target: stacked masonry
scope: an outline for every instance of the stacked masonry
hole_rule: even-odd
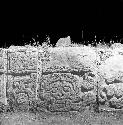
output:
[[[22,103],[26,104],[30,103],[28,101],[37,99],[41,100],[41,106],[47,107],[49,111],[67,111],[71,109],[74,110],[81,110],[81,108],[88,106],[91,104],[96,102],[97,92],[99,97],[100,105],[116,105],[116,107],[122,107],[123,100],[122,95],[123,91],[121,88],[122,80],[123,73],[117,75],[117,76],[110,80],[110,78],[105,78],[99,73],[98,75],[98,69],[96,61],[97,57],[93,51],[90,52],[87,48],[86,52],[81,48],[74,48],[74,50],[69,48],[63,49],[59,48],[55,49],[49,48],[50,49],[35,48],[27,46],[29,47],[11,47],[8,49],[0,49],[0,101],[6,105],[13,99],[18,106],[19,104],[23,107]],[[113,79],[119,80],[121,83],[114,83]],[[104,70],[103,66],[101,70]]]
[[[17,103],[22,103],[23,99],[30,100],[36,99],[42,97],[39,97],[39,93],[43,95],[43,98],[47,97],[49,93],[48,89],[50,89],[50,92],[55,90],[54,86],[59,86],[60,83],[61,85],[61,93],[52,93],[53,97],[61,99],[74,98],[76,101],[76,97],[82,98],[80,97],[82,97],[86,99],[89,96],[90,99],[94,101],[95,99],[95,93],[96,91],[95,86],[93,83],[94,80],[92,78],[92,84],[89,85],[86,81],[80,81],[83,80],[76,75],[72,75],[73,70],[78,70],[83,69],[83,63],[82,65],[77,62],[76,65],[73,58],[77,55],[76,54],[71,58],[67,58],[66,56],[70,57],[69,52],[74,54],[75,52],[70,51],[69,49],[66,53],[69,55],[63,56],[65,51],[64,49],[63,51],[59,50],[55,50],[51,49],[43,50],[43,52],[41,48],[25,47],[11,47],[8,49],[1,49],[1,80],[1,97],[0,101],[5,104],[7,104],[7,100],[14,97]],[[89,88],[92,91],[83,93],[80,89],[81,86],[85,87],[88,91]],[[50,84],[50,88],[45,88],[46,84]],[[73,104],[73,108],[76,105],[81,105],[81,101],[79,104]],[[81,63],[83,62],[82,58],[78,58]],[[88,102],[84,102],[86,103],[90,103],[89,100],[84,100]],[[53,82],[53,84],[51,84],[47,81]],[[69,100],[65,103],[67,103],[68,106]],[[46,81],[45,82],[45,77],[47,77]],[[59,82],[62,81],[62,84]],[[62,51],[60,52],[56,52],[59,51]],[[91,96],[93,99],[90,98]],[[62,95],[64,96],[59,96]],[[58,99],[56,102],[57,103]]]
[[[22,47],[12,47],[8,49],[1,49],[0,52],[0,89],[0,101],[5,104],[7,104],[7,100],[12,94],[13,93],[18,96],[18,95],[20,91],[24,93],[26,92],[29,98],[33,99],[37,97],[37,81],[38,77],[37,77],[40,70],[40,75],[41,73],[41,67],[38,65],[39,61],[37,61],[38,57],[37,59],[38,52],[36,48]],[[38,68],[39,70],[37,70]]]

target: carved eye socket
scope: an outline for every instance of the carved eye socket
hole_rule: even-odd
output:
[[[17,102],[20,103],[26,102],[28,99],[28,98],[27,94],[23,93],[19,93],[17,96]]]
[[[57,87],[53,87],[51,91],[53,93],[54,93],[58,92],[58,88]]]
[[[64,92],[70,92],[70,87],[68,86],[64,86],[63,89]]]

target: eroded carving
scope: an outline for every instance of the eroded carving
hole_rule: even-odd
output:
[[[23,73],[35,71],[37,70],[37,60],[36,55],[37,57],[37,52],[35,51],[19,51],[19,50],[16,52],[9,52],[8,50],[8,72],[11,73]]]

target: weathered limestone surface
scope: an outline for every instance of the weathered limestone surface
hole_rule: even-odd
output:
[[[116,109],[122,109],[123,107],[123,96],[122,98],[123,93],[123,89],[122,87],[123,83],[122,79],[123,75],[123,55],[118,53],[117,51],[114,51],[111,56],[109,56],[101,66],[100,69],[103,77],[103,81],[102,83],[101,81],[102,85],[100,84],[99,98],[101,103],[101,106],[105,107],[103,108]]]
[[[91,106],[92,104],[96,104],[97,98],[98,97],[101,106],[106,104],[109,108],[111,104],[116,105],[116,108],[122,107],[122,76],[122,69],[121,71],[122,63],[122,58],[120,61],[116,59],[121,57],[121,55],[105,59],[105,61],[102,65],[98,66],[99,57],[97,61],[97,57],[95,50],[88,48],[81,48],[77,47],[73,48],[56,48],[58,49],[48,48],[43,50],[43,48],[20,47],[16,48],[16,47],[12,48],[12,47],[4,51],[1,49],[0,66],[1,86],[1,90],[5,90],[4,92],[0,91],[3,95],[0,97],[4,97],[4,103],[7,104],[7,102],[15,103],[15,105],[20,105],[21,109],[25,104],[26,106],[30,103],[32,103],[35,99],[39,101],[37,105],[41,108],[43,107],[47,110],[51,112],[66,111],[73,110],[82,111],[83,107]],[[114,80],[119,80],[119,82],[115,83]],[[118,71],[112,73],[110,66],[113,71]],[[2,104],[3,103],[3,99],[1,99]],[[2,56],[4,52],[4,57]]]

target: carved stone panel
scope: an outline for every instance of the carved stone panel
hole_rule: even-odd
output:
[[[18,97],[18,94],[21,93],[25,93],[27,94],[29,99],[32,100],[34,100],[36,96],[36,92],[37,78],[37,74],[35,73],[31,73],[30,75],[20,76],[16,76],[8,75],[7,90],[7,98],[10,98],[10,94],[13,93],[14,96],[17,97]]]
[[[11,50],[6,51],[8,52],[7,56],[8,55],[7,59],[8,61],[8,73],[23,73],[36,72],[37,70],[37,51],[32,49],[32,50],[25,49],[23,50],[19,50],[11,51],[13,50],[9,51]]]

